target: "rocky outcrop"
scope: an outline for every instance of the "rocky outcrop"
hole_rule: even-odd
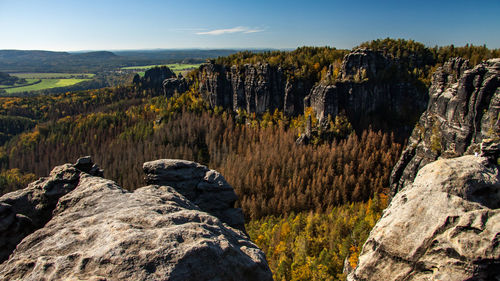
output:
[[[337,75],[333,74],[333,67],[331,67],[324,80],[316,85],[305,99],[304,103],[306,107],[312,107],[316,113],[318,119],[323,120],[330,114],[333,118],[340,113],[345,114],[355,130],[361,130],[369,127],[396,132],[397,135],[408,135],[412,129],[414,124],[427,105],[426,93],[418,90],[414,83],[409,82],[399,75],[401,66],[395,61],[386,57],[382,53],[364,49],[358,49],[347,55]]]
[[[185,78],[184,78],[180,73],[178,77],[165,79],[163,82],[163,90],[164,94],[167,98],[171,97],[176,93],[183,93],[187,91],[188,89],[188,84]]]
[[[347,280],[499,280],[500,272],[500,248],[497,243],[500,232],[500,181],[499,166],[491,162],[491,159],[469,155],[453,159],[442,159],[427,165],[420,170],[413,183],[408,185],[397,193],[371,232],[361,252],[357,268],[349,276]]]
[[[143,168],[146,175],[146,183],[151,184],[170,186],[204,211],[213,215],[229,225],[235,228],[245,231],[244,222],[244,216],[242,210],[234,207],[237,197],[233,189],[219,172],[207,168],[207,167],[194,162],[183,160],[164,159],[144,163]]]
[[[167,67],[165,65],[160,67],[155,67],[145,71],[144,77],[138,79],[138,76],[134,77],[134,84],[141,86],[143,88],[153,89],[154,90],[163,92],[163,82],[167,79],[173,78],[177,78],[176,74]]]
[[[50,219],[59,199],[66,194],[72,191],[77,185],[82,173],[86,173],[97,176],[102,176],[102,172],[90,159],[90,157],[79,158],[76,164],[68,164],[57,167],[50,173],[49,177],[42,178],[30,184],[26,189],[20,190],[6,194],[0,198],[0,262],[5,261],[21,240],[38,229],[44,226]]]
[[[459,58],[455,58],[447,62],[434,73],[429,91],[430,100],[427,110],[423,113],[410,138],[407,147],[393,170],[391,177],[391,189],[394,194],[412,182],[419,169],[429,163],[439,158],[449,158],[469,154],[479,153],[479,146],[484,139],[500,139],[500,123],[499,119],[500,111],[500,59],[493,59],[482,63],[470,70],[468,61]]]
[[[330,114],[334,117],[341,112],[345,114],[356,129],[364,129],[371,126],[375,129],[386,129],[397,132],[401,131],[408,136],[414,124],[427,105],[427,96],[425,91],[419,91],[416,86],[401,75],[401,67],[398,62],[388,58],[378,52],[364,49],[359,49],[345,56],[342,66],[338,75],[333,75],[333,66],[330,67],[329,75],[321,82],[314,85],[315,81],[288,77],[286,73],[294,70],[285,70],[267,63],[247,64],[240,66],[230,66],[219,65],[212,62],[202,65],[199,70],[200,91],[212,107],[219,106],[233,110],[244,109],[248,112],[262,113],[266,111],[282,110],[289,115],[303,114],[304,107],[313,107],[319,118],[323,119]]]
[[[49,178],[39,180],[31,184],[27,189],[5,195],[0,198],[1,210],[0,224],[3,231],[16,231],[28,226],[32,233],[22,238],[8,259],[0,265],[0,280],[273,280],[262,251],[248,239],[244,232],[230,226],[218,218],[203,210],[175,189],[189,190],[189,182],[197,183],[197,187],[203,189],[229,189],[224,180],[216,171],[206,170],[202,166],[191,162],[165,160],[147,163],[148,179],[154,181],[170,180],[175,187],[155,184],[140,188],[132,192],[125,191],[112,181],[89,174],[78,169],[89,166],[89,159],[81,161],[80,166],[68,164],[54,168]],[[196,176],[205,170],[201,180],[190,181],[187,177],[190,170]],[[42,222],[31,222],[39,218],[44,218]],[[162,162],[167,170],[161,170]],[[212,199],[217,200],[213,192]]]
[[[211,62],[200,67],[199,77],[200,85],[200,92],[204,94],[212,107],[219,106],[234,110],[243,109],[250,112],[262,113],[266,111],[283,110],[290,115],[302,113],[304,93],[308,91],[311,87],[310,83],[301,80],[293,81],[287,80],[282,69],[268,64],[246,64],[242,66],[236,66],[228,67]]]

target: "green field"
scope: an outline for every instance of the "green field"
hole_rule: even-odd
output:
[[[200,64],[166,64],[164,65],[155,65],[137,66],[123,67],[120,69],[127,70],[145,70],[150,69],[155,67],[166,66],[176,73],[179,72],[196,68],[200,66]]]
[[[38,83],[40,80],[41,79],[27,78],[25,79],[27,83],[21,84],[17,84],[17,83],[13,85],[0,85],[0,89],[4,89],[11,88],[21,87],[30,86],[30,85]]]
[[[10,73],[11,76],[15,76],[21,78],[30,79],[28,78],[35,79],[57,79],[55,78],[63,79],[67,79],[71,78],[78,79],[89,79],[95,76],[95,74],[83,73]]]
[[[18,87],[6,89],[7,94],[12,94],[22,92],[42,90],[60,87],[70,86],[90,79],[84,79],[69,78],[65,79],[27,79],[28,83],[33,83],[33,80],[41,80],[41,82],[33,85]]]

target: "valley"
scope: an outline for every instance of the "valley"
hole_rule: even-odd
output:
[[[163,176],[180,173],[167,183],[175,187],[185,165],[199,168],[198,164],[171,164],[175,172],[165,172],[167,164],[154,169],[142,164],[158,159],[183,159],[196,162],[224,176],[223,188],[233,189],[238,199],[231,208],[241,208],[250,241],[263,251],[274,280],[360,280],[370,274],[372,259],[359,257],[370,250],[362,248],[366,241],[390,243],[370,233],[380,220],[392,225],[383,211],[404,186],[410,185],[420,167],[439,158],[446,159],[481,152],[481,144],[488,139],[498,140],[498,125],[499,64],[500,50],[473,45],[432,47],[410,40],[388,38],[361,43],[350,51],[328,47],[302,47],[289,51],[236,52],[225,56],[214,57],[203,63],[158,63],[124,66],[109,71],[130,71],[130,79],[111,87],[20,97],[0,97],[0,193],[4,194],[25,188],[30,182],[50,174],[54,167],[88,155],[103,171],[83,169],[76,163],[54,171],[45,181],[59,181],[58,172],[69,174],[72,180],[67,183],[91,191],[93,180],[107,203],[117,194],[124,198],[143,196],[152,202],[158,202],[152,190],[145,188],[144,172],[149,184],[158,183]],[[27,82],[52,80],[57,81],[98,79],[99,73],[10,73]],[[405,256],[388,261],[392,257],[382,251],[380,256],[396,268]],[[486,268],[493,267],[495,258],[481,256]],[[188,192],[186,198],[201,205],[206,203]],[[493,147],[488,157],[498,162],[498,152]],[[81,196],[76,189],[67,191],[68,196]],[[499,209],[488,204],[494,219]],[[429,266],[416,255],[411,261]],[[162,206],[147,215],[155,219]],[[459,131],[447,124],[462,122]],[[138,230],[148,224],[137,219]],[[252,256],[258,264],[262,263],[261,255]],[[481,170],[487,164],[478,163],[474,169]],[[186,203],[181,203],[190,211],[197,209]],[[170,204],[184,202],[176,196]],[[205,181],[220,177],[207,174]],[[445,110],[453,107],[458,117]],[[16,272],[15,266],[9,265],[8,272]],[[491,163],[488,173],[498,169]]]

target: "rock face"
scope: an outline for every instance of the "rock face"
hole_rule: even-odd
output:
[[[262,251],[248,239],[244,232],[231,227],[216,217],[204,211],[172,187],[161,185],[151,185],[140,188],[132,193],[125,191],[113,182],[77,169],[74,165],[67,164],[54,168],[49,178],[41,179],[30,185],[27,189],[5,195],[0,198],[1,210],[0,224],[3,231],[18,231],[18,237],[22,233],[33,232],[23,238],[7,260],[0,264],[0,280],[273,280]],[[199,183],[202,188],[213,189],[217,184],[226,182],[216,171],[209,171],[203,178],[207,184]],[[194,174],[200,171],[199,165],[189,162],[164,160],[160,162],[185,171],[190,164]],[[151,174],[151,180],[172,179],[165,174],[175,175],[170,168],[162,172],[159,163],[144,165],[153,168],[156,178]],[[178,184],[177,188],[187,188],[189,179],[179,180],[187,173],[178,173],[173,182]],[[31,222],[40,217],[44,222]],[[31,228],[27,231],[21,231],[27,225]],[[87,161],[83,159],[81,165],[88,165]],[[42,213],[32,215],[29,211]]]
[[[207,168],[207,167],[194,162],[183,160],[164,159],[144,163],[143,168],[146,175],[146,183],[151,184],[170,186],[204,211],[213,215],[229,225],[240,230],[245,231],[244,222],[244,216],[242,210],[234,207],[237,197],[233,189],[219,172]]]
[[[333,118],[340,112],[345,113],[355,129],[362,129],[367,128],[371,125],[374,129],[388,129],[408,135],[419,117],[427,105],[427,96],[425,92],[417,90],[416,86],[401,78],[399,64],[378,52],[364,49],[359,49],[345,56],[338,78],[333,79],[333,66],[330,67],[329,77],[314,86],[314,81],[309,81],[298,79],[287,79],[284,69],[266,64],[246,64],[242,66],[230,66],[219,65],[212,62],[201,66],[199,70],[200,91],[209,102],[212,107],[219,106],[231,109],[235,111],[240,108],[250,112],[262,113],[266,111],[282,110],[289,115],[303,114],[304,107],[313,107],[319,118],[323,119],[330,114]]]
[[[500,280],[500,248],[497,243],[500,232],[500,182],[499,167],[488,158],[471,156],[463,156],[455,159],[442,159],[427,165],[420,170],[413,183],[407,186],[395,195],[382,217],[376,224],[362,250],[357,268],[349,276],[347,280]]]
[[[176,93],[183,93],[188,90],[188,84],[185,78],[183,77],[179,74],[179,76],[178,77],[165,79],[163,82],[163,91],[165,96],[167,97],[171,97]]]
[[[412,182],[419,169],[429,163],[439,158],[449,158],[479,152],[479,146],[484,139],[500,139],[500,125],[499,121],[500,107],[500,59],[493,59],[482,63],[470,70],[468,61],[458,58],[449,61],[435,72],[429,92],[430,98],[428,108],[422,115],[410,138],[408,145],[392,172],[391,179],[391,189],[394,194]]]
[[[54,168],[48,177],[40,179],[30,184],[26,189],[20,190],[6,194],[0,198],[0,262],[4,262],[22,239],[36,230],[44,226],[50,219],[58,201],[61,197],[70,192],[77,186],[82,173],[87,173],[98,176],[102,176],[102,171],[90,161],[90,157],[79,158],[76,164],[68,164]]]
[[[155,67],[146,71],[144,77],[140,78],[134,78],[134,84],[140,84],[142,88],[147,88],[159,91],[163,91],[163,82],[167,79],[173,78],[177,78],[174,72],[169,69],[169,68],[165,66]]]
[[[427,99],[425,93],[418,91],[416,86],[399,77],[400,67],[398,63],[377,52],[359,48],[346,56],[337,77],[333,74],[333,68],[331,67],[325,79],[316,85],[305,99],[304,103],[305,107],[312,107],[316,112],[318,119],[323,120],[329,115],[333,117],[343,112],[355,129],[364,129],[370,126],[374,129],[390,130],[407,136],[411,130],[410,125],[414,124],[427,105]]]
[[[249,112],[263,113],[267,110],[272,111],[275,109],[284,110],[289,114],[296,114],[302,112],[304,92],[309,89],[305,82],[294,82],[287,81],[282,69],[278,67],[274,67],[268,64],[246,64],[240,67],[235,66],[229,67],[212,63],[201,65],[199,74],[200,86],[200,92],[204,94],[212,107],[220,106],[234,110],[243,109]]]

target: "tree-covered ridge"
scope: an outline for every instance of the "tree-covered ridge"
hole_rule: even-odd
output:
[[[471,44],[467,44],[461,47],[455,47],[455,45],[427,47],[423,44],[412,40],[384,38],[362,43],[358,47],[380,51],[387,55],[389,55],[400,60],[400,62],[405,64],[412,68],[422,67],[428,65],[442,64],[451,58],[456,57],[461,57],[470,61],[471,65],[476,65],[482,61],[494,58],[500,57],[500,49],[488,49],[485,45],[481,46],[475,46]]]
[[[259,53],[255,53],[247,51],[238,53],[225,57],[220,57],[215,60],[215,63],[230,66],[234,65],[239,66],[245,64],[268,63],[272,66],[281,67],[285,72],[289,79],[294,79],[296,78],[309,80],[312,82],[316,82],[326,75],[329,65],[334,64],[340,66],[342,59],[350,51],[346,50],[342,50],[331,47],[308,47],[304,46],[291,51],[274,51]]]
[[[179,63],[183,62],[200,63],[209,58],[228,55],[237,52],[237,50],[223,49],[207,50],[185,49],[178,50],[141,50],[119,51],[110,52],[106,51],[101,51],[74,53],[30,50],[0,50],[0,71],[7,72],[50,72],[93,73],[116,69],[121,67],[132,66],[139,66],[156,64]]]
[[[474,65],[491,58],[500,57],[500,49],[489,49],[485,46],[466,45],[462,47],[456,47],[452,45],[439,47],[429,47],[413,40],[385,38],[362,43],[352,49],[364,48],[382,52],[386,56],[395,60],[398,65],[399,69],[392,74],[401,79],[412,81],[419,80],[428,86],[431,76],[435,69],[452,57],[462,57],[469,60]],[[325,78],[330,65],[332,65],[333,82],[336,80],[343,58],[351,51],[338,49],[331,47],[301,47],[291,51],[278,51],[259,53],[241,52],[225,57],[216,58],[215,63],[227,66],[260,63],[268,63],[273,66],[280,67],[284,69],[288,79],[302,78],[313,82],[317,82]]]
[[[19,77],[9,75],[8,73],[0,72],[0,85],[8,86],[12,86],[15,84],[22,84],[26,83],[26,81],[25,79],[17,78]]]

